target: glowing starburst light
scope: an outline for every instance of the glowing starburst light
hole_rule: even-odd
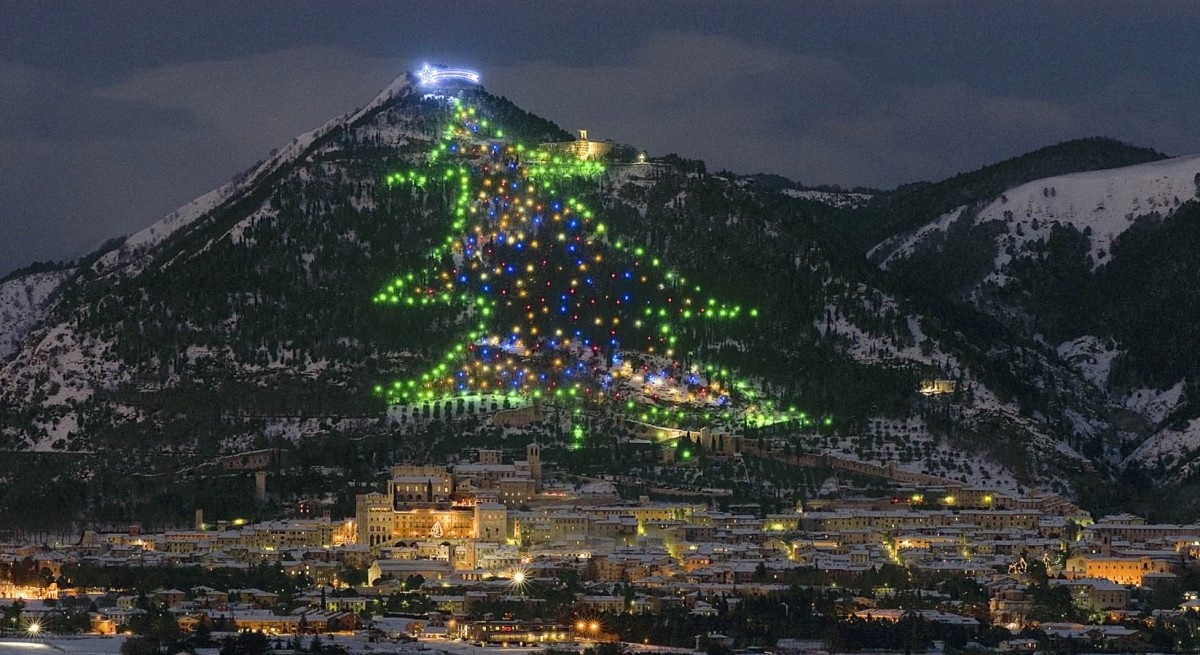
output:
[[[425,87],[436,87],[447,81],[461,81],[479,85],[481,77],[479,73],[471,70],[450,68],[443,66],[432,66],[425,64],[421,70],[416,72],[420,86]]]

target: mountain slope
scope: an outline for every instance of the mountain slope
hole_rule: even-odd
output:
[[[1183,202],[1197,197],[1200,192],[1200,156],[1168,159],[1121,168],[1076,173],[1041,179],[1006,190],[984,207],[975,209],[967,205],[960,206],[910,234],[894,237],[878,244],[867,255],[886,269],[891,261],[905,258],[921,247],[921,242],[942,236],[966,214],[976,225],[991,222],[1005,223],[1005,229],[996,236],[998,252],[990,278],[1003,285],[1002,270],[1014,257],[1033,248],[1032,242],[1044,242],[1055,225],[1067,226],[1089,237],[1087,256],[1094,266],[1103,264],[1115,240],[1139,217],[1155,213],[1168,216]]]
[[[903,185],[888,193],[876,196],[871,204],[855,214],[853,226],[847,237],[862,252],[891,237],[917,229],[935,217],[951,212],[957,207],[996,197],[1007,190],[1032,181],[1065,174],[1094,170],[1105,170],[1165,159],[1166,155],[1150,149],[1138,147],[1105,138],[1095,137],[1069,141],[1049,146],[934,183],[923,182]]]
[[[1108,398],[1033,337],[985,314],[905,291],[869,265],[828,226],[860,214],[837,199],[788,192],[753,177],[708,173],[703,163],[668,156],[640,165],[621,147],[603,168],[537,159],[538,143],[569,139],[559,127],[481,90],[446,95],[418,93],[405,76],[364,107],[295,140],[263,163],[124,241],[84,259],[13,333],[20,345],[0,371],[0,438],[9,449],[80,453],[120,460],[71,511],[92,519],[102,510],[132,519],[140,508],[123,500],[121,476],[148,468],[163,476],[227,452],[262,446],[338,457],[328,442],[377,444],[371,458],[423,457],[513,436],[478,419],[509,404],[529,401],[479,384],[516,372],[542,381],[556,411],[529,431],[566,462],[585,433],[630,435],[632,424],[660,430],[712,430],[796,450],[827,452],[1010,490],[1033,487],[1070,493],[1077,484],[1110,475],[1123,454]],[[537,266],[558,267],[537,285],[554,291],[521,304]],[[546,227],[495,227],[517,215],[564,224],[557,235]],[[345,467],[367,478],[386,461],[354,459]],[[953,392],[927,397],[917,390],[931,380],[950,380]],[[655,306],[592,311],[591,305],[628,303],[627,293]],[[530,255],[536,240],[552,241],[542,261]],[[500,318],[528,331],[490,332]],[[604,326],[618,343],[599,342]],[[585,219],[574,226],[562,206]]]
[[[1023,338],[1044,344],[1047,355],[1056,356],[1106,396],[1115,424],[1122,425],[1119,466],[1147,468],[1159,482],[1182,482],[1195,474],[1200,438],[1191,420],[1200,414],[1200,407],[1192,398],[1197,381],[1195,362],[1200,355],[1200,336],[1193,327],[1200,316],[1200,300],[1192,291],[1200,273],[1195,251],[1200,234],[1200,156],[1167,159],[1115,169],[1074,173],[1037,180],[959,206],[914,230],[888,238],[871,249],[870,256],[903,290],[972,307],[1002,322]],[[1136,414],[1140,426],[1119,418]]]
[[[56,292],[62,284],[74,274],[73,269],[59,269],[49,271],[25,273],[17,272],[0,283],[0,361],[3,361],[16,352],[25,336],[45,319]]]

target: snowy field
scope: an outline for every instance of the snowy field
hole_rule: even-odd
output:
[[[71,655],[110,655],[119,654],[121,646],[126,638],[122,636],[80,636],[78,637],[53,637],[34,640],[26,638],[16,638],[10,637],[0,638],[0,655],[53,655],[57,653],[65,653]]]
[[[1001,271],[1015,255],[1025,252],[1031,242],[1045,240],[1053,224],[1068,225],[1090,236],[1089,254],[1095,267],[1105,263],[1114,240],[1133,224],[1133,218],[1148,214],[1170,215],[1182,202],[1195,197],[1197,191],[1196,176],[1200,171],[1200,155],[1168,159],[1121,168],[1082,172],[1041,179],[1010,189],[980,209],[972,219],[976,223],[1000,221],[1008,228],[996,239],[1000,247],[991,280],[1002,284],[1006,281]],[[912,233],[891,238],[872,249],[867,255],[886,269],[890,264],[915,252],[922,243],[936,232],[944,232],[965,213],[966,207],[959,207]]]

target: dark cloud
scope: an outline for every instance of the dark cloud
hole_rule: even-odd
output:
[[[780,173],[807,182],[888,186],[920,179],[937,179],[1064,139],[1099,133],[1180,154],[1200,151],[1200,72],[1199,5],[1184,2],[994,3],[603,2],[575,0],[450,5],[432,0],[343,4],[214,0],[204,3],[25,3],[6,8],[4,38],[0,48],[0,273],[35,259],[74,257],[113,235],[132,232],[229,178],[294,136],[364,102],[403,70],[426,60],[477,64],[489,89],[562,124],[651,149],[707,159],[713,168]]]
[[[189,107],[166,107],[152,101],[111,99],[100,96],[88,89],[80,87],[75,80],[54,72],[0,64],[0,86],[6,90],[0,98],[0,140],[35,140],[70,139],[87,140],[111,137],[140,137],[162,131],[171,134],[185,133],[195,128],[194,116]]]

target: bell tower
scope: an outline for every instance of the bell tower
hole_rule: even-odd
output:
[[[542,485],[542,471],[540,455],[541,449],[540,445],[536,441],[527,445],[527,455],[526,459],[528,463],[531,477],[533,478],[535,485],[535,490],[540,492]]]

